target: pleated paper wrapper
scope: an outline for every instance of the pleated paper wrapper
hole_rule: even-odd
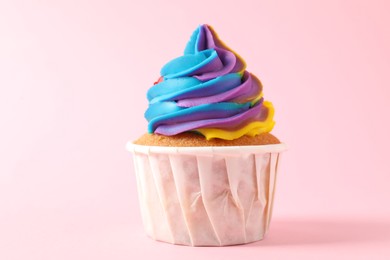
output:
[[[253,146],[210,147],[164,147],[135,145],[128,142],[127,149],[133,153],[141,213],[147,235],[156,240],[176,244],[192,246],[224,246],[249,243],[263,239],[268,230],[271,218],[277,171],[280,153],[286,149],[284,144]]]

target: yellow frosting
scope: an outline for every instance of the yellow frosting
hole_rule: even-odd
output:
[[[263,105],[268,108],[268,114],[266,120],[262,121],[256,121],[252,122],[237,130],[233,131],[229,131],[221,129],[215,128],[203,128],[197,129],[195,130],[205,136],[207,140],[214,138],[218,138],[228,140],[233,140],[245,135],[251,136],[255,136],[262,133],[266,133],[271,131],[275,124],[273,120],[274,108],[271,102],[264,101]]]

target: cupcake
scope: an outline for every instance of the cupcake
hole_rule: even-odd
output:
[[[184,51],[184,55],[170,61],[162,67],[160,77],[146,93],[149,104],[144,116],[148,122],[147,132],[136,141],[127,143],[127,147],[133,154],[142,218],[147,235],[156,240],[176,244],[194,246],[221,246],[243,244],[261,240],[267,232],[271,218],[277,169],[280,153],[285,150],[286,146],[270,133],[275,123],[273,119],[274,109],[271,103],[263,98],[262,84],[256,76],[246,70],[246,65],[243,59],[223,43],[209,25],[201,25],[193,33]]]

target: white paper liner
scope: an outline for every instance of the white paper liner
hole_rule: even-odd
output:
[[[268,230],[271,217],[277,170],[280,154],[287,146],[283,144],[252,146],[206,147],[172,147],[144,146],[127,143],[127,149],[133,153],[141,212],[146,232],[153,239],[170,243],[194,246],[222,246],[249,243],[262,239]]]

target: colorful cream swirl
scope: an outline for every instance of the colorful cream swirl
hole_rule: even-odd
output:
[[[221,42],[212,28],[207,25],[201,25],[194,32],[184,51],[184,55],[170,61],[161,70],[161,78],[149,90],[147,94],[149,105],[144,117],[148,120],[148,132],[169,136],[189,131],[201,133],[206,139],[217,138],[231,140],[238,138],[244,135],[254,136],[258,134],[271,131],[274,125],[273,117],[274,111],[272,104],[264,100],[262,96],[262,86],[257,77],[245,70],[246,65],[242,58]]]

